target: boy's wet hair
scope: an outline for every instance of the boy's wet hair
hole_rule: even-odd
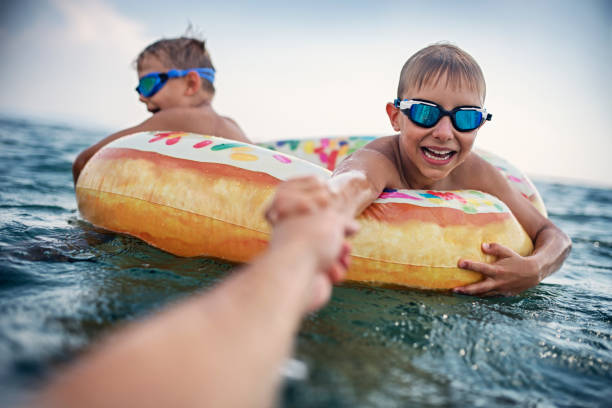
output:
[[[167,39],[162,39],[151,44],[144,49],[138,56],[135,62],[137,70],[140,70],[143,62],[146,57],[153,56],[169,69],[210,68],[215,69],[205,45],[205,41],[195,38],[182,36],[182,37]],[[214,93],[215,91],[214,85],[204,78],[202,78],[203,88],[208,91]]]
[[[424,86],[434,83],[446,75],[446,86],[456,89],[463,87],[475,90],[481,95],[483,104],[486,94],[486,83],[481,69],[473,57],[457,46],[447,43],[437,43],[424,48],[413,55],[407,60],[401,71],[397,97],[403,98],[405,89],[412,89],[419,90]]]

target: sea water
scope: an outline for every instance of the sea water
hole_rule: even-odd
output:
[[[516,297],[487,299],[452,294],[347,284],[335,288],[331,301],[324,309],[306,318],[299,333],[293,358],[304,365],[303,375],[285,378],[281,405],[289,407],[361,407],[526,406],[595,407],[612,406],[612,189],[534,180],[549,210],[550,219],[571,236],[574,248],[562,269],[539,285]],[[144,316],[172,301],[210,287],[228,275],[233,265],[214,260],[179,258],[160,251],[136,239],[99,230],[80,218],[76,205],[70,165],[79,151],[106,135],[102,132],[4,117],[0,119],[0,406],[10,405],[29,394],[92,343],[122,323]]]

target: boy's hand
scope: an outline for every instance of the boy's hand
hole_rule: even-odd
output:
[[[308,176],[288,180],[279,184],[271,205],[266,211],[265,216],[269,223],[274,226],[280,221],[288,217],[296,215],[311,214],[319,210],[331,207],[336,199],[337,194],[331,190],[329,186],[325,181],[313,176]]]
[[[497,260],[491,264],[461,259],[458,263],[458,267],[481,273],[485,276],[484,280],[467,286],[459,287],[452,289],[456,293],[483,296],[492,296],[499,295],[506,296],[515,295],[538,284],[541,280],[538,267],[535,261],[529,257],[523,257],[507,247],[496,243],[485,244],[482,247],[483,252],[497,257]]]

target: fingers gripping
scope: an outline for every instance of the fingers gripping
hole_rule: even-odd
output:
[[[487,277],[495,277],[497,274],[497,268],[495,265],[486,263],[467,260],[462,259],[458,262],[458,266],[463,269],[466,269],[481,273]]]
[[[491,292],[495,289],[496,283],[492,278],[486,278],[485,280],[466,286],[453,289],[453,292],[461,294],[474,295],[480,295],[488,293],[486,292]]]
[[[495,277],[500,273],[499,266],[495,263],[491,264],[463,259],[460,259],[458,263],[458,267],[478,272],[488,277]],[[498,261],[504,258],[508,258],[518,256],[514,251],[507,247],[496,243],[482,243],[482,249],[484,253],[495,256]]]
[[[498,259],[503,258],[511,257],[517,255],[514,251],[507,247],[503,245],[496,243],[482,243],[482,251],[487,254],[496,256]]]

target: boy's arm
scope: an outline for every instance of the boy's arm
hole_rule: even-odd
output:
[[[75,186],[82,170],[86,164],[96,152],[106,145],[119,138],[130,134],[140,132],[139,128],[141,125],[131,128],[129,128],[113,134],[103,139],[95,144],[84,150],[79,154],[73,163],[72,167],[73,179]]]
[[[569,237],[549,220],[539,213],[531,203],[510,185],[504,176],[491,165],[483,161],[472,174],[482,174],[483,178],[479,181],[480,185],[473,187],[497,197],[507,205],[534,243],[534,251],[530,256],[522,257],[510,249],[497,243],[484,243],[482,247],[483,252],[496,256],[498,260],[491,264],[462,259],[458,263],[459,267],[482,273],[486,278],[482,281],[468,286],[455,288],[455,292],[473,295],[513,295],[537,285],[540,281],[560,268],[571,250],[571,241]]]
[[[134,406],[139,407],[203,406],[212,407],[271,407],[280,381],[280,369],[291,350],[294,335],[304,314],[312,309],[314,299],[319,302],[313,306],[319,307],[330,298],[332,283],[343,277],[343,273],[334,277],[328,275],[329,267],[343,253],[345,236],[355,231],[354,225],[343,223],[336,212],[328,211],[319,214],[292,218],[276,225],[268,250],[252,264],[235,273],[210,292],[192,297],[142,322],[131,325],[101,345],[54,382],[39,398],[35,406],[62,407]]]
[[[155,114],[138,125],[115,133],[105,138],[81,152],[74,161],[72,168],[74,185],[76,185],[79,175],[86,164],[96,152],[106,145],[124,136],[140,132],[159,130],[166,130],[170,131],[179,129],[171,129],[173,122],[168,120],[174,115],[166,111],[162,111]]]
[[[287,217],[300,214],[313,212],[323,208],[334,207],[351,218],[355,217],[359,214],[378,197],[385,187],[399,184],[399,177],[397,169],[388,156],[382,153],[376,144],[377,140],[367,146],[358,150],[341,162],[335,171],[331,179],[324,181],[311,177],[292,179],[280,184],[271,205],[266,213],[267,219],[273,224]]]

